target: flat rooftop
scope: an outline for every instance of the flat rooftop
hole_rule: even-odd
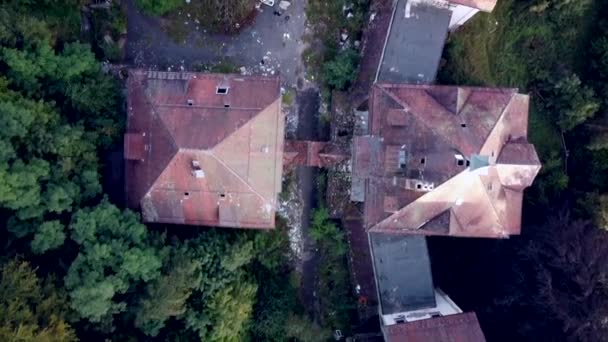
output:
[[[434,288],[432,279],[430,261],[425,237],[419,236],[412,236],[382,233],[369,233],[372,250],[372,253],[382,313],[386,315],[432,307],[436,306]]]
[[[396,83],[429,84],[435,80],[451,16],[451,10],[440,8],[425,4],[408,4],[408,0],[398,0],[393,16],[378,74],[377,82]]]

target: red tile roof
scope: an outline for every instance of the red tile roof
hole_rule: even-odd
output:
[[[383,232],[480,237],[506,237],[520,232],[520,225],[523,190],[531,184],[540,169],[540,163],[533,146],[527,142],[528,96],[517,93],[516,89],[500,89],[415,85],[375,84],[370,99],[369,135],[354,138],[354,175],[366,178],[365,205],[365,223],[370,231]]]
[[[485,338],[477,320],[475,313],[471,312],[459,314],[451,315],[382,327],[386,338],[386,342],[485,342]]]
[[[128,123],[125,137],[126,183],[127,204],[132,208],[141,209],[145,221],[152,222],[247,228],[273,228],[277,195],[281,188],[284,120],[281,110],[280,84],[278,77],[267,77],[131,70],[129,74],[128,87]],[[225,94],[219,94],[218,88],[227,89]]]

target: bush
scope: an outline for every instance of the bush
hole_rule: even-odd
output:
[[[324,81],[329,87],[340,90],[345,90],[355,81],[357,74],[357,70],[359,59],[357,51],[350,49],[346,49],[346,50],[339,52],[334,59],[326,63],[323,69],[323,73]]]

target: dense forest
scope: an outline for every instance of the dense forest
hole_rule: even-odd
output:
[[[440,73],[441,83],[516,87],[531,96],[529,137],[536,147],[544,168],[532,187],[526,191],[522,235],[505,241],[454,239],[430,239],[436,281],[465,309],[476,311],[488,341],[563,341],[604,341],[608,339],[608,282],[608,95],[608,2],[604,0],[500,0],[493,14],[479,15],[450,37],[444,53],[444,65]]]
[[[279,218],[277,229],[266,234],[209,229],[177,230],[162,226],[145,227],[137,214],[120,208],[111,202],[102,186],[109,153],[121,145],[124,126],[123,86],[99,60],[116,59],[116,53],[97,30],[102,24],[97,21],[91,34],[81,34],[81,12],[88,1],[80,0],[5,1],[0,7],[0,211],[1,236],[4,251],[0,257],[0,341],[102,341],[108,338],[120,341],[136,340],[187,341],[289,340],[316,341],[319,336],[328,336],[328,330],[310,321],[297,300],[298,279],[294,276],[285,224]],[[110,31],[120,33],[125,27],[119,11],[93,13],[90,17],[109,20]]]

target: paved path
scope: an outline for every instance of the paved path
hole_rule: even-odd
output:
[[[305,31],[305,0],[295,0],[281,16],[275,16],[272,12],[278,9],[278,1],[273,8],[262,5],[254,23],[236,35],[209,34],[195,24],[194,19],[187,16],[187,10],[183,11],[184,22],[192,26],[192,30],[182,42],[176,42],[162,30],[160,19],[148,17],[141,13],[132,0],[127,0],[128,29],[126,59],[128,64],[146,68],[163,69],[170,67],[179,69],[182,65],[186,70],[196,65],[212,63],[224,59],[247,68],[247,73],[266,74],[281,74],[284,85],[296,87],[298,77],[303,77],[304,70],[300,56],[305,46],[302,37]]]

